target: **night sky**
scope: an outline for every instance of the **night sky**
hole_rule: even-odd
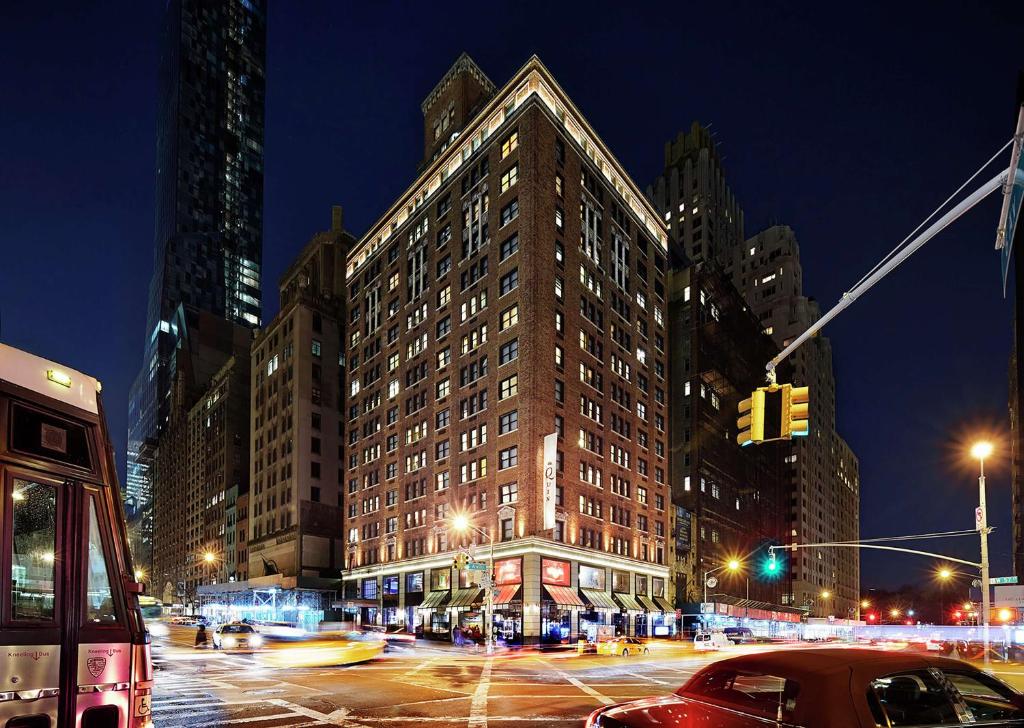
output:
[[[331,204],[344,204],[347,228],[361,234],[411,181],[422,152],[421,100],[464,49],[499,87],[536,52],[642,188],[660,172],[664,142],[695,120],[714,125],[731,185],[745,211],[747,236],[775,222],[793,226],[801,245],[805,291],[827,307],[1013,135],[1016,72],[1024,66],[1024,3],[844,3],[841,15],[811,3],[768,9],[757,3],[671,3],[641,11],[620,2],[560,8],[554,3],[479,3],[443,9],[438,3],[269,2],[264,263],[264,321],[277,313],[277,278],[313,232],[329,227]],[[152,268],[158,34],[163,2],[5,3],[0,12],[0,308],[2,340],[99,376],[123,475],[128,388],[141,363],[147,288]],[[1007,437],[1007,373],[1013,307],[1002,296],[994,237],[1000,203],[994,196],[943,234],[826,329],[835,352],[840,430],[861,460],[863,537],[972,528],[977,475],[960,455],[975,431]],[[1010,573],[1008,457],[1004,447],[989,464],[994,574]],[[926,580],[934,565],[922,558],[864,556],[861,570],[864,587]],[[937,550],[977,558],[976,539],[929,543]]]

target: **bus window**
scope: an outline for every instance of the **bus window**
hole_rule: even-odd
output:
[[[99,524],[97,518],[95,496],[89,499],[88,552],[88,576],[86,595],[86,621],[92,623],[117,623],[117,618],[109,578]]]
[[[13,544],[11,570],[12,591],[11,621],[52,622],[54,618],[56,531],[56,487],[15,478],[11,492]]]

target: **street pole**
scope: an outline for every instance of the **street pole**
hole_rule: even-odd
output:
[[[485,603],[486,617],[486,651],[488,655],[493,654],[494,648],[493,622],[494,608],[494,585],[495,581],[494,564],[494,544],[493,537],[488,532],[489,548],[489,563],[488,572],[490,576],[489,582],[486,589],[486,599]]]
[[[979,458],[980,467],[979,482],[980,537],[981,541],[981,575],[984,663],[985,668],[989,668],[989,659],[990,639],[989,630],[990,612],[989,561],[987,536],[988,536],[985,480],[984,469],[984,458]]]

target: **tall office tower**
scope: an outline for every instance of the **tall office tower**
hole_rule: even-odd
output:
[[[207,573],[198,593],[221,608],[213,617],[299,621],[303,627],[314,629],[331,605],[343,567],[343,420],[341,413],[343,394],[342,345],[346,289],[345,273],[346,255],[356,240],[342,229],[341,207],[334,210],[332,230],[315,235],[280,279],[280,311],[252,342],[249,443],[250,453],[249,489],[247,495],[247,531],[236,530],[237,542],[245,541],[244,549],[235,548],[236,564],[244,550],[247,563],[237,567],[233,583]]]
[[[744,241],[744,219],[743,212],[726,182],[717,147],[710,129],[694,121],[689,133],[680,132],[676,139],[665,144],[663,173],[648,189],[648,194],[662,212],[664,222],[668,228],[673,253],[672,262],[674,266],[703,261],[713,261],[723,267],[731,259],[732,251]]]
[[[666,231],[659,216],[539,59],[533,57],[499,90],[464,54],[423,103],[428,163],[406,191],[368,231],[349,256],[346,415],[348,428],[346,609],[360,620],[404,625],[430,635],[448,635],[454,627],[485,632],[483,576],[493,552],[496,631],[511,642],[563,641],[614,623],[625,634],[671,631],[675,613],[666,598],[669,573],[666,354]],[[482,570],[452,568],[460,547]],[[442,129],[449,143],[435,154],[435,128]]]
[[[793,543],[820,543],[856,540],[859,536],[859,467],[857,458],[836,431],[836,386],[829,338],[818,335],[802,345],[789,359],[793,384],[810,387],[810,436],[795,439],[790,459],[790,475],[793,493],[786,541]],[[817,303],[803,295],[799,248],[792,228],[776,225],[754,236],[735,252],[727,271],[768,333],[780,348],[788,344],[821,316]],[[787,603],[810,608],[811,615],[847,618],[859,615],[859,556],[855,549],[810,549],[791,553],[789,564],[793,592],[785,598]]]
[[[209,312],[252,329],[260,325],[260,289],[262,234],[265,20],[265,0],[168,0],[163,24],[158,117],[154,272],[150,283],[142,367],[130,391],[127,471],[125,497],[133,532],[136,563],[150,564],[153,503],[151,468],[156,440],[169,424],[175,350],[181,334],[173,324],[179,305]]]
[[[718,606],[752,599],[762,611],[740,615],[770,623],[770,611],[780,612],[781,596],[788,590],[783,575],[767,572],[768,546],[782,544],[786,530],[785,508],[788,502],[788,443],[772,443],[742,449],[737,443],[737,404],[763,383],[764,363],[778,351],[731,282],[711,263],[699,263],[670,272],[669,326],[671,331],[669,364],[672,401],[670,451],[672,494],[677,533],[675,586],[679,603],[707,602],[716,608],[704,610],[705,627],[727,627],[735,612]],[[724,567],[734,559],[744,564],[740,572],[732,573]],[[705,589],[705,572],[719,582]],[[688,532],[691,519],[697,524],[692,538]],[[692,548],[697,558],[687,559]]]
[[[248,490],[249,354],[252,330],[205,311],[181,306],[172,321],[180,339],[174,355],[168,426],[160,437],[154,439],[151,473],[153,492],[153,564],[148,574],[155,594],[169,603],[194,603],[197,588],[205,576],[223,575],[225,492],[230,489]],[[216,559],[208,562],[201,557],[210,552]]]

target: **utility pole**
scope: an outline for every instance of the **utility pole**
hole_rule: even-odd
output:
[[[972,448],[972,455],[979,460],[979,504],[976,514],[976,526],[980,533],[981,563],[982,617],[984,656],[983,661],[987,669],[989,665],[990,633],[990,580],[989,565],[987,512],[984,467],[984,460],[992,451],[992,444],[985,442],[978,442]]]

